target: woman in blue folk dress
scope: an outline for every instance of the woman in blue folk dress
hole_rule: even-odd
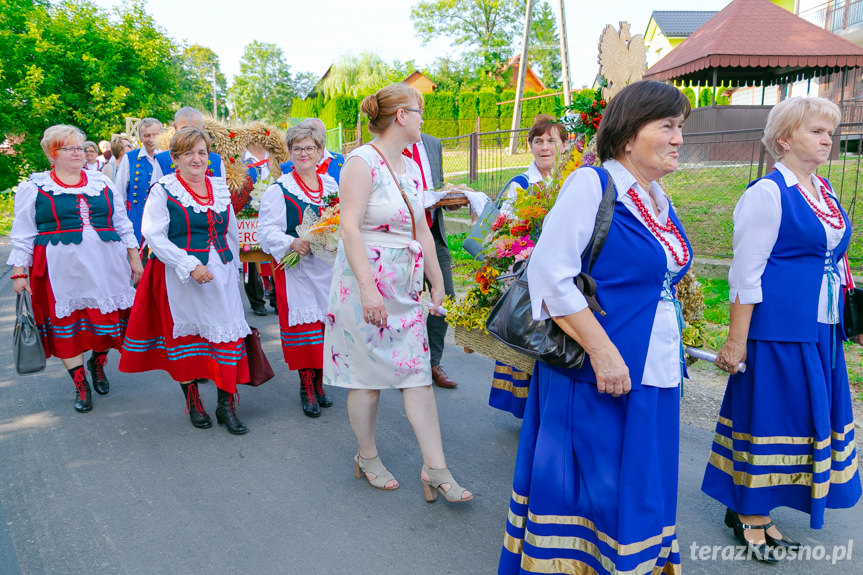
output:
[[[606,170],[589,167],[576,170],[565,182],[529,261],[528,274],[534,319],[550,317],[587,350],[588,358],[580,370],[565,370],[538,361],[531,379],[517,457],[509,514],[498,573],[680,573],[680,561],[676,530],[679,429],[679,387],[684,371],[681,342],[682,318],[673,288],[690,267],[692,251],[671,203],[656,181],[677,169],[683,123],[690,110],[688,101],[677,88],[659,82],[637,82],[625,88],[610,102],[597,133],[598,154]],[[597,283],[599,302],[608,315],[595,318],[572,280],[583,268],[581,256],[591,237],[604,189],[610,176],[617,196],[606,242],[590,273]]]
[[[853,507],[861,495],[849,384],[842,346],[843,284],[842,262],[851,237],[851,224],[826,180],[815,175],[815,169],[830,158],[833,133],[840,120],[839,108],[825,99],[791,98],[772,108],[762,141],[777,162],[773,171],[750,185],[734,210],[734,257],[729,274],[731,313],[729,336],[715,363],[730,374],[719,416],[712,450],[701,490],[727,506],[725,522],[756,559],[773,562],[800,545],[773,526],[769,514],[774,507],[787,506],[810,514],[810,527],[822,528],[825,508]],[[737,364],[746,361],[746,372],[738,373]]]

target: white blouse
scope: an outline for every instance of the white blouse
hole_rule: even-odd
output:
[[[553,207],[545,219],[541,235],[531,256],[528,271],[533,316],[536,320],[569,315],[587,308],[587,301],[571,280],[581,272],[581,254],[591,238],[603,191],[598,175],[593,169],[583,168],[574,172],[564,183]],[[649,344],[642,385],[665,388],[679,386],[681,379],[680,349],[681,337],[675,306],[671,301],[663,300],[663,289],[657,295],[657,307]],[[633,188],[646,207],[651,205],[647,194],[653,199],[661,213],[655,219],[664,226],[667,222],[670,211],[670,201],[662,189],[654,181],[648,191],[643,190],[634,177],[623,165],[614,160],[608,160],[603,165],[611,175],[617,190],[617,197],[643,225],[647,225],[627,192]],[[656,239],[666,256],[667,271],[675,274],[682,269],[666,246]],[[682,250],[676,236],[670,232],[661,232],[680,256]]]
[[[729,273],[730,301],[742,304],[756,304],[762,302],[761,278],[778,237],[782,217],[781,196],[779,188],[772,180],[762,178],[743,193],[733,212],[734,224],[733,249],[734,254]],[[839,322],[838,304],[839,289],[834,289],[832,298],[828,297],[828,284],[835,281],[834,286],[844,285],[844,278],[840,275],[825,272],[822,281],[818,304],[818,323],[834,324]],[[819,219],[825,229],[827,249],[832,250],[839,244],[846,230],[844,226],[840,229],[836,229]],[[799,183],[798,177],[780,162],[775,163],[787,186],[792,187]],[[812,201],[823,211],[829,211],[819,192],[819,197]],[[813,174],[812,181],[816,190],[820,190],[823,183]],[[828,253],[825,251],[825,266],[829,265]]]
[[[131,307],[134,297],[134,291],[131,286],[131,271],[128,261],[127,249],[138,249],[131,222],[127,217],[122,195],[116,191],[112,182],[99,171],[86,171],[87,185],[81,188],[66,188],[54,182],[47,171],[33,174],[30,180],[19,185],[15,196],[14,219],[10,234],[12,249],[6,264],[30,268],[33,263],[34,242],[38,233],[35,217],[35,204],[39,187],[56,195],[67,194],[94,196],[100,195],[107,186],[113,193],[113,212],[112,223],[120,238],[120,242],[104,242],[90,224],[88,205],[83,200],[79,201],[83,226],[81,244],[48,244],[44,250],[55,301],[55,315],[59,318],[70,316],[73,311],[90,308],[106,313]]]
[[[230,191],[222,178],[210,178],[214,196],[213,206],[199,205],[177,180],[174,173],[163,177],[151,188],[142,216],[142,234],[155,255],[166,266],[165,279],[169,306],[174,324],[173,338],[196,335],[215,343],[232,342],[248,335],[250,330],[246,322],[238,285],[239,243],[239,231],[230,201]],[[207,266],[214,279],[202,285],[190,280],[191,272],[202,262],[173,243],[167,236],[170,220],[167,204],[168,194],[192,211],[202,213],[211,210],[217,213],[227,210],[228,220],[226,239],[234,260],[223,264],[215,248],[211,244]]]
[[[302,258],[293,268],[279,268],[276,273],[284,273],[289,327],[324,320],[328,302],[329,290],[333,272],[333,265],[311,255]],[[257,237],[262,250],[271,255],[279,262],[291,250],[290,245],[296,237],[286,233],[287,227],[287,210],[282,189],[279,185],[274,184],[265,191],[262,197],[259,212]],[[304,202],[322,206],[323,202],[317,202],[308,197],[296,182],[292,173],[281,175],[277,182],[283,185],[289,194]],[[338,185],[332,177],[326,174],[321,174],[324,197],[338,192]]]

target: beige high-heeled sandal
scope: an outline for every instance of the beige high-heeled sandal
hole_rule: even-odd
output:
[[[462,498],[465,491],[453,478],[448,468],[438,469],[429,468],[423,465],[422,470],[429,476],[429,481],[424,480],[421,475],[426,502],[434,502],[437,498],[439,492],[442,494],[445,500],[452,503],[466,502],[473,500],[473,495],[467,498]],[[449,484],[449,489],[445,490],[441,487],[444,484]]]
[[[371,486],[383,490],[394,490],[399,488],[398,484],[394,487],[385,486],[391,481],[396,481],[394,477],[383,465],[378,454],[375,458],[369,459],[364,459],[357,453],[354,458],[355,468],[355,477],[358,479],[366,479]],[[371,474],[375,477],[370,478],[367,474]]]

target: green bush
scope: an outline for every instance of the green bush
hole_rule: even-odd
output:
[[[458,101],[459,133],[464,134],[472,133],[476,128],[476,117],[479,116],[479,96],[477,92],[473,91],[461,91],[458,96]]]
[[[697,107],[696,104],[696,96],[694,91],[691,87],[687,86],[681,89],[683,94],[687,97],[690,103],[690,107],[693,109]]]
[[[514,110],[514,103],[508,103],[499,105],[499,121],[500,129],[505,130],[510,130],[512,123],[512,118]],[[502,91],[497,102],[512,102],[515,98],[515,91],[508,89]]]
[[[496,105],[499,100],[498,94],[491,88],[483,88],[477,93],[478,101],[478,113],[481,119],[481,128],[483,132],[492,131],[500,130],[498,117],[501,106]]]
[[[424,98],[425,102],[424,129],[428,134],[441,138],[451,137],[459,135],[458,114],[455,95],[451,92],[442,91],[426,94]]]
[[[343,129],[349,130],[355,127],[357,115],[359,111],[359,107],[357,99],[349,95],[343,94],[339,94],[330,99],[319,113],[319,118],[324,122],[328,129],[335,129],[341,122]]]
[[[557,117],[561,115],[558,110],[560,106],[560,96],[552,96],[549,94],[555,94],[556,90],[545,90],[539,93],[542,95],[546,95],[546,97],[539,99],[539,113],[548,114],[554,117]]]
[[[542,100],[537,98],[532,100],[522,100],[521,105],[521,128],[530,128],[533,124],[533,119],[539,112],[539,105]],[[527,90],[524,94],[524,98],[532,98],[538,94],[532,90]]]

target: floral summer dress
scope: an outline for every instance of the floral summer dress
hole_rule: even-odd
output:
[[[344,246],[340,243],[336,257],[325,324],[324,357],[324,384],[361,389],[403,388],[423,386],[431,383],[429,352],[423,306],[420,301],[423,279],[423,254],[419,243],[412,238],[411,215],[392,176],[378,153],[368,144],[353,151],[348,158],[356,156],[365,161],[371,171],[373,186],[361,226],[367,256],[377,287],[384,299],[388,315],[387,326],[377,327],[365,322],[356,278],[345,257]],[[417,217],[423,217],[421,176],[415,162],[406,162],[406,174],[397,175]]]

